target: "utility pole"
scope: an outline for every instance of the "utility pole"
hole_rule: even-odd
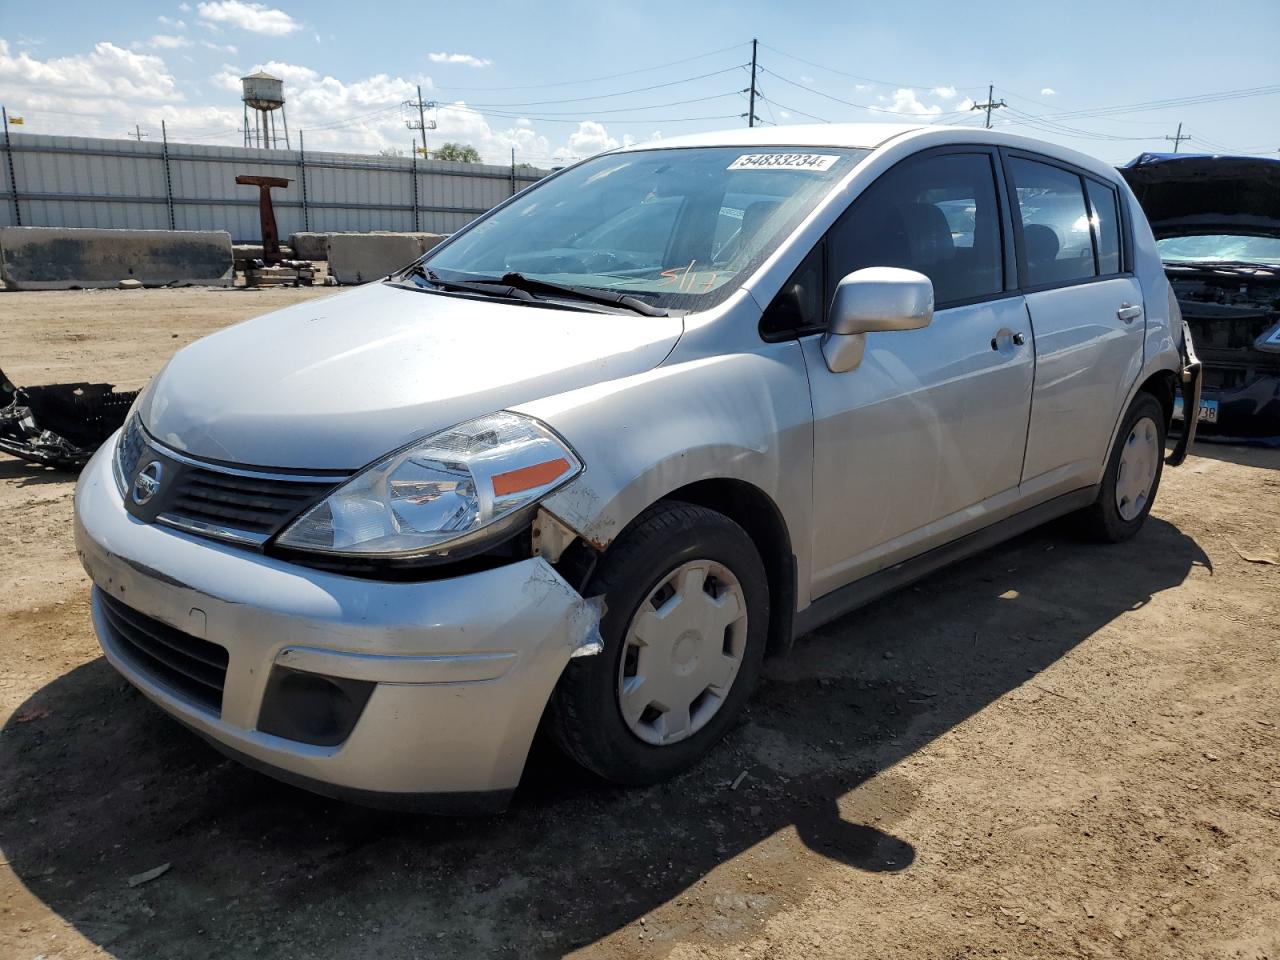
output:
[[[421,85],[417,85],[417,100],[405,101],[405,107],[416,108],[419,114],[419,119],[416,124],[411,120],[406,121],[406,127],[411,130],[417,130],[421,132],[422,152],[424,159],[428,158],[426,133],[427,129],[434,130],[437,125],[435,120],[427,121],[425,115],[425,109],[435,109],[438,104],[434,101],[424,101],[422,97]]]
[[[756,118],[755,111],[755,103],[757,91],[756,83],[757,67],[757,51],[758,39],[752,39],[751,83],[749,93],[748,127],[753,127]]]
[[[135,124],[135,131],[134,135],[133,135],[138,142],[141,142],[142,138],[150,135],[142,133],[138,124]]]
[[[1182,123],[1180,122],[1175,135],[1171,137],[1167,135],[1163,138],[1174,143],[1174,152],[1176,155],[1179,151],[1179,146],[1181,142],[1193,138],[1189,135],[1181,135]]]
[[[986,103],[975,103],[970,110],[985,110],[986,115],[984,127],[988,129],[991,127],[991,114],[992,110],[1007,106],[1004,100],[994,101],[993,96],[993,84],[989,85],[988,99]]]

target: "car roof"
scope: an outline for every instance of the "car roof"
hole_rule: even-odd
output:
[[[856,148],[872,149],[898,136],[921,129],[920,124],[832,123],[739,128],[682,135],[632,145],[623,149],[638,149],[731,146],[802,146]]]
[[[1123,182],[1115,167],[1097,158],[1057,144],[1008,132],[977,127],[942,124],[864,123],[828,123],[736,128],[657,139],[626,146],[610,152],[701,147],[754,147],[853,148],[873,150],[892,144],[910,142],[917,149],[954,144],[985,144],[1029,151],[1073,164],[1111,182]]]

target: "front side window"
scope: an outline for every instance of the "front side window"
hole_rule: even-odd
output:
[[[1081,179],[1078,175],[1058,167],[1019,157],[1009,159],[1009,169],[1013,182],[1022,225],[1023,246],[1027,275],[1022,281],[1026,287],[1088,279],[1096,276],[1090,222]]]
[[[495,280],[513,272],[545,282],[627,294],[663,308],[706,309],[736,289],[869,151],[826,147],[714,147],[630,151],[594,157],[531,189],[426,256],[424,266],[446,281]]]
[[[992,159],[988,153],[957,153],[914,158],[897,165],[872,184],[858,199],[829,235],[828,300],[840,278],[858,269],[875,266],[893,266],[917,271],[931,278],[938,306],[978,299],[1000,293],[1004,285],[999,212]]]

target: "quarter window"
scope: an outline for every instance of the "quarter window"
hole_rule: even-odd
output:
[[[1081,177],[1056,166],[1016,157],[1009,160],[1022,226],[1023,248],[1027,274],[1023,285],[1034,286],[1088,279],[1097,276],[1090,225]],[[1114,200],[1112,218],[1114,223]]]
[[[1004,286],[999,213],[992,160],[986,152],[924,156],[902,162],[873,183],[858,199],[829,235],[828,301],[838,281],[854,270],[875,266],[890,266],[920,271],[933,281],[936,304],[943,306],[999,294]]]
[[[1121,273],[1120,229],[1116,191],[1097,181],[1086,179],[1086,189],[1091,209],[1091,219],[1097,251],[1098,273],[1103,276]]]

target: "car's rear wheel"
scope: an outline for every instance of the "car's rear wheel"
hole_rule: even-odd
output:
[[[698,761],[725,734],[739,714],[757,678],[765,646],[769,612],[768,584],[763,565],[751,539],[736,523],[715,511],[685,503],[663,502],[642,515],[604,555],[585,594],[605,594],[607,610],[600,627],[605,648],[600,655],[571,660],[552,699],[550,729],[562,749],[580,764],[610,781],[632,785],[650,784],[672,776]]]
[[[1133,401],[1121,426],[1111,452],[1097,501],[1083,513],[1088,534],[1106,542],[1119,542],[1129,539],[1141,528],[1152,508],[1162,475],[1166,427],[1164,408],[1150,393],[1140,392]]]

